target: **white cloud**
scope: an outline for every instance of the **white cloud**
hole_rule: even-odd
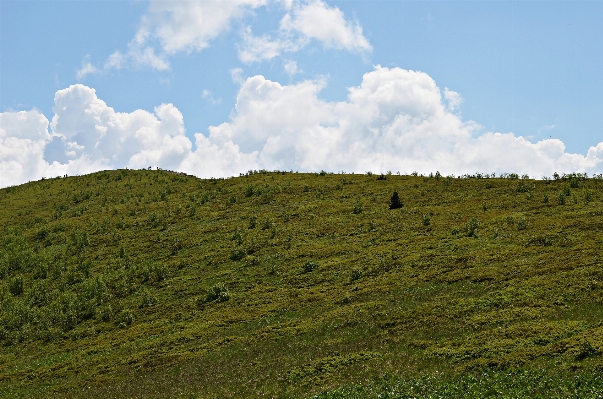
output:
[[[257,62],[266,60],[270,60],[278,56],[283,52],[296,52],[301,46],[301,45],[291,40],[285,38],[281,39],[273,39],[268,35],[258,36],[254,36],[251,30],[251,27],[247,27],[243,35],[243,42],[239,47],[238,56],[241,61],[247,63]]]
[[[308,81],[285,86],[258,76],[248,78],[242,86],[237,98],[236,111],[231,121],[210,128],[209,140],[217,145],[236,144],[243,154],[257,153],[257,162],[266,169],[321,170],[344,170],[352,172],[399,170],[408,173],[414,170],[425,172],[439,170],[443,173],[506,172],[526,173],[533,176],[550,175],[554,172],[599,172],[603,166],[603,142],[591,148],[587,155],[566,153],[564,144],[558,140],[548,140],[532,143],[511,133],[486,133],[480,135],[481,127],[473,121],[464,122],[453,110],[457,108],[461,98],[457,93],[444,89],[444,96],[431,77],[424,73],[395,68],[390,69],[377,66],[374,71],[365,74],[360,85],[349,89],[348,100],[339,102],[325,102],[319,98],[319,92],[325,86],[325,81]]]
[[[242,77],[243,70],[240,68],[234,68],[229,71],[233,82],[238,84],[241,85],[244,83],[244,79]]]
[[[323,0],[313,0],[309,1],[291,1],[283,2],[287,11],[281,21],[275,38],[269,35],[254,36],[249,26],[243,33],[243,42],[239,49],[239,59],[246,63],[255,62],[272,59],[284,53],[296,52],[308,45],[313,40],[319,41],[326,48],[331,48],[364,54],[372,51],[372,46],[363,34],[362,29],[358,22],[351,22],[345,19],[343,12],[338,7],[329,7]]]
[[[368,41],[363,35],[361,26],[356,22],[351,22],[346,20],[343,13],[336,7],[329,7],[323,0],[313,0],[303,4],[296,3],[291,7],[291,11],[284,16],[280,24],[280,29],[283,31],[301,33],[305,39],[315,39],[323,43],[326,48],[332,48],[343,49],[355,52],[367,52],[372,50],[372,47]]]
[[[93,66],[89,60],[89,56],[86,56],[82,61],[82,65],[80,69],[76,72],[76,79],[79,81],[83,80],[87,75],[91,74],[95,74],[100,72],[100,70],[94,66]]]
[[[207,100],[213,104],[218,104],[222,102],[222,100],[221,98],[215,99],[212,92],[206,89],[205,89],[203,90],[202,91],[202,98],[203,98]]]
[[[0,113],[0,165],[1,185],[5,186],[56,175],[87,173],[101,169],[127,167],[138,168],[151,165],[160,165],[167,168],[177,168],[191,152],[192,143],[185,135],[182,114],[171,104],[163,104],[155,108],[154,113],[138,110],[131,113],[117,113],[97,97],[94,89],[78,84],[57,92],[55,97],[54,115],[50,123],[38,110]],[[47,132],[50,125],[53,135]]]
[[[300,70],[298,70],[297,62],[292,60],[289,60],[284,62],[283,66],[286,73],[291,77],[292,77],[298,73],[304,72]]]
[[[137,67],[147,67],[159,71],[170,70],[168,56],[181,52],[188,53],[205,49],[219,35],[229,30],[233,21],[240,19],[250,10],[257,8],[266,4],[267,0],[237,0],[221,1],[217,0],[185,1],[152,0],[146,13],[142,16],[136,33],[128,46],[128,51],[124,54],[118,51],[114,52],[104,63],[103,70],[119,69],[129,65]]]
[[[446,87],[444,90],[444,96],[448,104],[447,107],[450,111],[455,111],[459,109],[463,101],[463,99],[460,94],[454,91],[450,90]]]
[[[556,172],[602,173],[603,169],[603,142],[591,147],[586,155],[568,153],[560,140],[550,139],[534,143],[510,133],[481,132],[482,128],[473,121],[463,121],[451,105],[461,97],[450,91],[440,90],[430,76],[421,72],[376,66],[373,71],[365,73],[359,86],[350,87],[346,101],[330,102],[319,98],[326,81],[307,80],[296,84],[284,85],[257,75],[243,80],[231,119],[217,126],[209,126],[209,136],[195,133],[195,148],[185,133],[183,115],[171,104],[163,104],[155,108],[153,113],[142,110],[126,113],[117,112],[97,97],[94,89],[81,85],[74,85],[56,93],[53,119],[50,123],[38,110],[0,113],[0,185],[5,186],[50,176],[91,172],[100,169],[127,167],[136,168],[154,166],[187,172],[201,177],[234,175],[252,169],[316,171],[322,170],[357,172],[415,171],[426,173],[438,170],[442,173],[513,172],[538,177]]]
[[[205,49],[221,34],[229,31],[234,21],[240,21],[253,10],[268,4],[269,0],[206,0],[184,1],[152,0],[146,13],[141,17],[139,26],[125,53],[117,51],[110,55],[101,67],[95,66],[85,57],[82,63],[82,68],[76,74],[78,80],[82,80],[88,74],[104,72],[129,66],[149,68],[160,71],[170,70],[169,57],[177,53],[189,53]],[[285,14],[274,39],[271,35],[254,36],[250,27],[243,29],[242,42],[238,45],[240,61],[250,63],[273,59],[283,53],[290,53],[298,51],[313,40],[320,42],[326,48],[332,48],[365,54],[373,49],[363,34],[359,23],[346,20],[342,11],[336,7],[330,7],[322,0],[311,1],[276,1],[284,6]]]
[[[126,61],[124,55],[120,53],[122,52],[116,51],[114,53],[110,55],[104,65],[104,69],[106,70],[113,69],[120,69],[125,65]]]

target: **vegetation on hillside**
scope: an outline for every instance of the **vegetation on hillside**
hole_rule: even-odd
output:
[[[0,396],[5,397],[295,397],[346,398],[359,397],[533,396],[601,397],[603,358],[603,177],[571,174],[536,181],[515,175],[431,176],[363,175],[253,171],[232,179],[202,179],[160,170],[116,170],[82,176],[42,180],[0,190]]]

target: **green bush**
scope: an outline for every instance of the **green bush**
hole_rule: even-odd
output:
[[[357,198],[354,204],[353,209],[353,213],[356,214],[361,214],[363,211],[363,204],[359,197]]]
[[[476,217],[472,217],[467,223],[466,228],[466,233],[468,237],[473,237],[477,238],[477,230],[479,226],[479,221]]]
[[[23,286],[23,280],[22,276],[18,275],[11,279],[9,286],[9,292],[14,296],[18,296],[22,294],[24,289]]]
[[[564,191],[559,191],[557,194],[557,201],[559,205],[564,205],[566,202],[566,195]]]
[[[362,270],[358,269],[353,269],[351,272],[350,281],[355,281],[361,279],[363,275]]]
[[[143,288],[140,294],[140,303],[139,308],[144,308],[155,305],[157,301],[156,297],[152,294],[148,288]]]
[[[216,301],[219,302],[223,302],[229,300],[230,296],[229,292],[224,283],[217,283],[212,286],[208,291],[205,301],[208,302]]]
[[[249,224],[248,228],[251,229],[255,229],[257,221],[257,216],[253,215],[252,215],[249,220]]]
[[[592,194],[589,190],[585,188],[583,192],[584,194],[584,202],[587,206],[592,200]]]
[[[309,260],[309,261],[306,262],[303,267],[303,271],[306,273],[309,273],[317,269],[319,265],[314,262]]]
[[[527,229],[527,223],[526,219],[522,218],[520,218],[517,225],[517,229],[521,231]]]
[[[236,248],[231,251],[230,259],[234,261],[238,261],[244,259],[246,256],[247,255],[245,250],[243,249]]]
[[[120,327],[124,328],[130,325],[134,322],[134,316],[133,312],[128,309],[124,309],[121,313],[120,321]]]
[[[431,218],[429,214],[424,214],[422,218],[422,224],[425,226],[429,226],[431,222]]]

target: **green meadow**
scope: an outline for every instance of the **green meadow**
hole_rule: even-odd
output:
[[[603,177],[572,174],[537,180],[515,175],[429,176],[370,175],[252,171],[231,179],[202,179],[159,170],[114,170],[82,176],[42,180],[0,190],[0,398],[157,398],[292,397],[296,398],[531,397],[603,398]],[[395,191],[400,203],[391,202]]]

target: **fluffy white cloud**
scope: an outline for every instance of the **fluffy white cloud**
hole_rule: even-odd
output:
[[[147,11],[141,18],[139,26],[125,53],[117,51],[110,55],[101,67],[93,65],[87,55],[82,61],[82,66],[76,73],[77,80],[82,81],[87,75],[100,73],[129,66],[148,67],[155,70],[162,71],[170,69],[168,57],[177,53],[189,53],[207,48],[214,39],[231,28],[233,21],[242,20],[250,11],[266,5],[270,0],[183,0],[152,0]],[[281,21],[275,38],[270,35],[254,36],[250,26],[243,30],[242,41],[239,45],[239,57],[243,62],[248,63],[272,59],[284,53],[296,52],[314,40],[322,43],[325,48],[332,48],[365,54],[373,49],[363,34],[359,23],[346,20],[344,14],[337,7],[329,7],[323,0],[301,1],[290,1],[272,0],[284,6],[285,14]]]
[[[153,165],[160,165],[167,168],[177,168],[191,152],[192,143],[185,135],[182,114],[171,104],[163,104],[155,108],[154,114],[143,110],[137,110],[131,113],[118,113],[97,97],[94,89],[78,84],[57,92],[55,98],[54,114],[51,123],[37,110],[0,113],[0,173],[2,177],[2,186],[58,175],[87,173],[101,169],[127,167],[138,168]],[[52,134],[47,131],[50,125]]]
[[[371,51],[372,47],[364,36],[360,25],[356,22],[347,21],[342,11],[335,7],[329,7],[323,0],[313,0],[306,3],[296,3],[291,5],[290,10],[281,20],[280,27],[281,31],[301,33],[304,39],[315,39],[323,43],[326,48],[334,48],[357,52],[364,52]]]
[[[287,86],[255,75],[242,81],[230,121],[209,128],[209,136],[194,134],[195,146],[185,134],[183,115],[171,104],[161,104],[152,113],[142,110],[126,113],[117,112],[96,96],[95,90],[79,84],[56,92],[53,118],[50,123],[38,110],[0,113],[0,174],[2,187],[48,176],[87,173],[95,170],[123,167],[137,168],[150,166],[182,171],[202,177],[234,175],[252,169],[316,171],[321,170],[356,172],[415,171],[426,173],[438,170],[445,175],[481,172],[513,172],[538,177],[556,172],[602,173],[603,167],[603,142],[591,147],[586,155],[566,153],[564,143],[553,138],[534,143],[510,133],[481,132],[481,127],[473,121],[463,121],[457,110],[462,98],[459,94],[446,89],[442,92],[430,76],[421,72],[378,66],[364,75],[360,85],[350,88],[346,101],[330,102],[320,99],[319,94],[327,82],[308,80]]]
[[[356,22],[351,22],[345,19],[343,12],[338,7],[329,7],[323,0],[312,0],[308,1],[289,1],[283,2],[287,11],[280,23],[279,29],[274,39],[271,35],[254,36],[249,26],[243,34],[243,42],[239,49],[239,59],[246,63],[272,59],[286,52],[296,52],[303,48],[313,40],[320,42],[326,48],[332,48],[365,54],[372,50],[372,46],[363,34],[361,26]]]
[[[319,92],[325,86],[325,81],[308,81],[285,86],[258,76],[248,78],[242,86],[237,98],[236,111],[231,121],[210,128],[209,141],[221,145],[236,144],[243,154],[257,153],[257,162],[266,169],[320,170],[344,170],[352,172],[377,171],[427,172],[439,170],[443,173],[506,172],[526,173],[534,176],[551,175],[554,171],[599,172],[603,166],[603,142],[591,148],[586,155],[566,153],[564,144],[558,140],[548,140],[532,143],[511,133],[486,133],[480,135],[481,127],[473,121],[464,122],[456,112],[462,100],[459,94],[449,90],[441,91],[431,77],[424,73],[394,68],[390,69],[377,66],[374,71],[365,74],[360,85],[349,89],[348,100],[339,102],[325,102],[319,98]]]
[[[77,74],[77,79],[81,80],[88,74],[115,69],[120,69],[125,66],[147,67],[161,71],[171,69],[167,56],[182,52],[188,53],[201,50],[209,46],[212,40],[230,29],[232,21],[242,18],[248,11],[257,8],[266,4],[267,0],[231,0],[227,1],[215,0],[186,0],[182,1],[174,0],[152,0],[147,11],[141,18],[140,24],[134,37],[128,46],[128,51],[124,54],[118,51],[114,52],[105,62],[102,68],[94,67],[86,58]]]

